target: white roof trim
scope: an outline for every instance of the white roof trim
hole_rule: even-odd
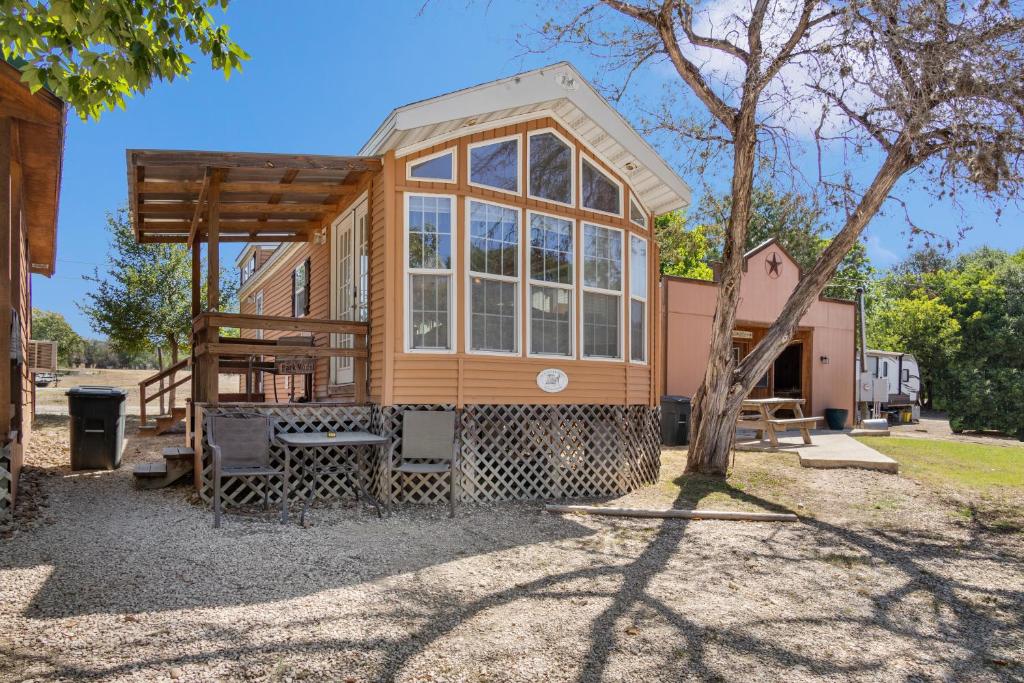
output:
[[[691,200],[691,189],[668,164],[632,126],[567,61],[407,105],[393,110],[360,151],[359,155],[378,155],[397,147],[408,148],[417,143],[396,141],[397,134],[418,129],[426,131],[444,123],[510,111],[509,116],[490,116],[486,126],[493,127],[495,118],[522,117],[510,112],[540,105],[539,110],[549,109],[560,101],[567,101],[623,148],[632,161],[649,171],[657,180],[661,191],[650,193],[669,195],[656,203],[649,197],[645,203],[658,214],[687,207]],[[461,136],[477,124],[468,122],[457,130]],[[616,164],[614,168],[629,181],[629,174]],[[449,136],[455,131],[446,131],[442,136]],[[641,198],[648,193],[638,189]],[[428,134],[427,138],[432,140],[436,137]]]

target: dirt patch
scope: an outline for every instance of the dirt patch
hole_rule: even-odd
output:
[[[51,438],[29,454],[29,469],[53,472],[41,480],[36,495],[46,495],[45,523],[27,524],[0,547],[0,680],[186,680],[516,681],[907,680],[1008,681],[1024,678],[1024,548],[1019,535],[991,534],[964,518],[931,490],[903,477],[864,471],[801,469],[791,454],[739,453],[734,475],[724,482],[680,478],[683,451],[666,451],[661,482],[614,503],[797,510],[803,519],[799,524],[634,520],[546,514],[539,504],[470,505],[449,521],[443,507],[407,507],[380,521],[367,510],[340,504],[316,509],[312,529],[275,524],[272,515],[228,516],[224,530],[214,531],[210,511],[191,502],[191,488],[139,492],[131,486],[131,464],[158,457],[156,440],[130,440],[124,468],[113,472],[83,474],[67,472],[61,453],[60,424],[53,423]]]
[[[89,385],[117,387],[127,392],[126,409],[129,414],[139,415],[139,383],[155,374],[155,370],[109,369],[71,369],[61,376],[57,384],[46,387],[36,387],[37,414],[67,414],[67,400],[66,391],[72,387]],[[231,393],[239,391],[239,380],[237,375],[221,375],[220,380],[220,392]],[[176,389],[176,405],[183,406],[185,399],[191,397],[191,388],[188,382]],[[147,410],[150,415],[159,415],[159,400],[148,402]],[[151,387],[147,392],[151,396],[157,390]],[[177,375],[179,379],[184,375]]]

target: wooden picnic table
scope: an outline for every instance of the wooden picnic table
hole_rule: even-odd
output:
[[[804,399],[778,397],[761,399],[745,399],[742,404],[740,417],[737,421],[737,428],[752,429],[756,431],[758,439],[763,439],[765,432],[772,447],[776,449],[779,445],[777,431],[799,430],[805,444],[812,444],[810,430],[823,418],[817,417],[805,417],[803,411]],[[794,418],[776,418],[776,413],[781,410],[792,410]]]

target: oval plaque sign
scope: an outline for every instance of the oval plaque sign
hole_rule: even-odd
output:
[[[555,368],[549,368],[543,370],[538,373],[536,381],[539,388],[544,391],[550,393],[557,393],[562,391],[567,388],[569,381],[568,375],[562,370]]]

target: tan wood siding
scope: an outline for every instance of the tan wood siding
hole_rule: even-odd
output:
[[[629,221],[630,184],[555,121],[547,117],[515,125],[501,127],[441,143],[394,160],[390,165],[398,179],[394,202],[398,225],[394,226],[396,246],[390,263],[395,270],[393,304],[398,322],[389,341],[395,346],[392,403],[427,402],[464,404],[479,403],[536,403],[655,404],[657,390],[653,378],[661,356],[656,352],[657,330],[657,252],[649,231]],[[466,264],[465,201],[468,196],[623,230],[623,325],[628,332],[628,235],[637,234],[648,241],[647,364],[629,363],[628,334],[623,337],[622,360],[616,361],[528,357],[526,319],[528,272],[524,262],[520,284],[520,351],[518,356],[493,356],[468,352],[465,331]],[[455,354],[404,353],[403,249],[405,191],[455,195],[453,239],[457,245],[454,271],[456,340]],[[527,197],[527,133],[546,128],[554,129],[574,145],[576,208]],[[521,135],[521,195],[468,185],[468,148],[470,144],[513,135]],[[579,208],[579,150],[623,186],[621,218]],[[457,183],[415,181],[406,178],[407,162],[456,147],[457,151]],[[563,369],[569,376],[569,388],[557,394],[544,393],[536,384],[537,372],[552,367]],[[574,291],[576,315],[576,351],[580,344],[581,289],[578,275]],[[523,215],[521,258],[526,259],[527,226]],[[579,242],[581,231],[579,222],[575,239]]]
[[[368,204],[369,254],[370,271],[368,280],[369,284],[369,382],[368,401],[381,402],[384,384],[384,345],[386,322],[385,312],[386,308],[385,263],[386,250],[385,241],[385,208],[386,196],[383,175],[379,173],[371,184]]]

